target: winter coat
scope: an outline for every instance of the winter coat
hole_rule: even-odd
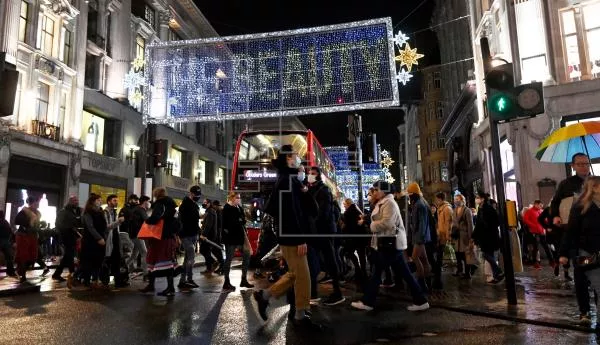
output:
[[[535,207],[530,207],[525,213],[523,217],[523,221],[524,221],[528,228],[530,233],[536,235],[544,235],[545,231],[543,227],[538,220],[542,212],[542,210]]]
[[[585,214],[582,215],[583,207],[580,203],[575,204],[570,213],[570,217],[568,223],[568,228],[563,239],[563,243],[560,252],[560,256],[572,258],[578,255],[580,249],[592,254],[600,252],[600,227],[597,225],[600,224],[600,208],[593,202]]]
[[[202,223],[202,235],[208,239],[215,242],[220,242],[221,238],[219,228],[219,224],[218,219],[219,219],[217,211],[212,206],[206,209]]]
[[[451,206],[448,202],[444,202],[437,207],[437,228],[436,226],[438,236],[439,244],[444,245],[450,239],[450,235],[453,223],[453,211]]]
[[[246,232],[245,225],[246,221],[244,211],[240,206],[233,206],[227,203],[223,208],[223,228],[222,232],[223,242],[226,245],[237,245],[241,246],[245,244]]]
[[[81,235],[78,230],[83,226],[82,219],[82,211],[80,207],[69,204],[59,211],[57,215],[56,223],[56,227],[61,237],[61,240],[67,245],[75,245],[77,238]]]
[[[186,197],[182,202],[179,208],[179,220],[181,223],[182,228],[179,234],[180,237],[190,237],[197,236],[200,232],[200,215],[199,208],[198,204],[188,197]]]
[[[17,231],[22,233],[31,234],[38,236],[39,234],[40,228],[41,214],[38,210],[34,210],[28,207],[23,207],[20,212],[16,215],[15,220],[15,224],[19,226]]]
[[[456,252],[466,252],[468,251],[474,228],[472,211],[468,207],[462,206],[462,212],[459,216],[459,208],[456,208],[454,212],[453,227],[458,229],[459,233],[459,237],[456,242]]]
[[[306,216],[307,210],[304,209],[302,199],[304,198],[301,183],[296,177],[298,170],[284,166],[278,166],[278,178],[265,207],[265,212],[274,218],[274,225],[275,231],[279,237],[278,240],[279,244],[285,246],[296,246],[306,244],[306,239],[305,234],[309,232],[309,224]]]
[[[477,213],[477,218],[475,228],[472,235],[473,241],[479,246],[483,252],[494,252],[500,248],[499,221],[499,215],[489,201],[485,201],[480,207]]]
[[[378,237],[387,236],[396,236],[396,249],[401,250],[405,250],[407,247],[407,243],[406,230],[404,226],[398,206],[394,199],[393,194],[388,194],[376,204],[371,215],[371,220],[370,229],[373,234],[371,242],[371,248],[378,249]]]
[[[181,228],[181,224],[175,216],[177,206],[174,200],[167,196],[155,201],[152,207],[152,213],[146,221],[149,224],[157,224],[161,219],[164,221],[162,235],[161,239],[163,240],[173,238],[178,234]]]
[[[318,181],[309,187],[308,193],[312,195],[317,203],[318,207],[318,215],[316,218],[316,232],[319,234],[333,234],[337,232],[337,228],[334,215],[335,209],[333,206],[332,195],[330,189],[322,181]]]
[[[429,224],[430,218],[430,210],[429,206],[425,202],[422,197],[413,205],[410,217],[410,231],[412,235],[412,245],[422,245],[431,242],[431,236]]]

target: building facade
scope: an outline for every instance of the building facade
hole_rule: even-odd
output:
[[[175,199],[182,199],[192,184],[200,184],[207,198],[223,200],[228,186],[228,176],[235,139],[245,126],[243,122],[223,122],[176,124],[171,126],[142,126],[141,103],[135,101],[134,90],[125,88],[124,79],[136,59],[143,61],[145,45],[159,41],[200,38],[217,36],[216,32],[191,0],[162,0],[147,2],[140,0],[56,0],[7,0],[0,3],[0,52],[6,52],[6,63],[20,72],[13,115],[0,120],[0,209],[7,209],[7,218],[12,220],[29,192],[44,195],[44,216],[52,227],[52,217],[70,195],[78,195],[83,203],[92,192],[102,195],[117,194],[122,205],[128,193],[149,194],[153,186],[163,185]],[[161,139],[168,156],[166,167],[157,169],[153,164],[155,149],[153,141]]]
[[[418,127],[420,146],[422,156],[421,162],[423,182],[423,186],[422,191],[424,196],[428,201],[433,202],[436,192],[444,192],[449,194],[450,190],[448,163],[448,153],[446,149],[446,141],[440,132],[441,127],[444,115],[444,108],[442,100],[442,78],[440,66],[431,66],[421,70],[424,82],[422,84],[422,100],[418,108]]]
[[[420,139],[418,118],[419,114],[419,106],[416,104],[408,104],[400,106],[404,113],[404,123],[399,125],[397,128],[399,132],[399,153],[398,162],[401,176],[400,181],[400,187],[402,191],[406,190],[409,183],[416,182],[422,186],[423,184],[422,157],[422,148]]]

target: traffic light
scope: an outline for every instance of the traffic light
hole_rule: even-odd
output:
[[[488,93],[487,107],[492,120],[499,122],[507,122],[522,118],[535,116],[544,113],[543,92],[543,86],[541,82],[533,82],[533,83],[514,86],[513,71],[513,64],[507,63],[492,68],[487,74],[485,80]]]

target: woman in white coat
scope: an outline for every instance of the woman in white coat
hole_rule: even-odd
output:
[[[354,308],[368,311],[373,310],[381,279],[382,272],[391,266],[397,279],[402,277],[410,289],[414,304],[408,307],[408,311],[416,311],[427,310],[430,306],[419,285],[410,271],[405,259],[403,252],[407,247],[406,231],[401,216],[399,208],[393,197],[393,185],[383,181],[379,181],[374,184],[372,196],[376,203],[372,213],[370,229],[373,234],[371,242],[373,270],[372,275],[361,300],[351,303]]]

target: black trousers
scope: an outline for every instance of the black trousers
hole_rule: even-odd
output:
[[[366,264],[367,260],[366,253],[367,248],[359,243],[348,241],[344,245],[342,251],[343,255],[351,260],[352,263],[355,268],[355,278],[359,284],[364,285],[367,280]]]
[[[221,267],[225,267],[224,266],[223,252],[218,248],[212,245],[205,242],[201,241],[200,246],[200,252],[205,259],[206,267],[207,270],[211,270],[214,266],[215,262],[218,262]]]
[[[337,255],[335,251],[334,246],[333,239],[327,238],[318,238],[308,245],[311,246],[315,249],[317,253],[321,253],[323,256],[326,272],[332,279],[333,290],[334,294],[341,294],[341,290],[339,284],[340,279],[338,262]]]
[[[55,271],[54,276],[59,277],[62,273],[65,268],[68,269],[71,274],[74,272],[74,262],[76,250],[76,246],[75,242],[65,241],[63,243],[64,249],[64,253],[59,265]]]

